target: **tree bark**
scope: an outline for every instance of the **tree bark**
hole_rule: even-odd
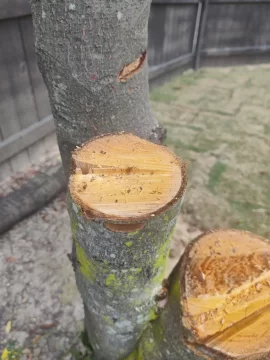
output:
[[[167,148],[150,143],[130,134],[121,133],[99,137],[75,150],[72,157],[72,170],[69,187],[71,196],[68,205],[75,248],[75,270],[77,285],[84,301],[86,318],[85,322],[90,342],[95,354],[95,359],[113,360],[122,359],[132,352],[142,332],[150,321],[157,317],[155,297],[160,290],[171,243],[172,234],[181,205],[186,186],[185,164],[175,157]]]
[[[147,47],[147,27],[151,0],[110,0],[106,1],[94,0],[82,0],[78,1],[66,0],[57,1],[53,0],[30,0],[32,9],[35,34],[35,43],[39,67],[47,86],[56,126],[57,136],[65,172],[68,178],[71,152],[75,147],[97,135],[121,131],[131,132],[141,137],[157,143],[161,142],[164,136],[164,130],[155,119],[150,109],[148,90]]]
[[[270,319],[270,266],[269,247],[264,241],[247,234],[232,234],[228,241],[226,232],[220,232],[219,237],[226,236],[221,243],[216,235],[200,238],[189,247],[170,279],[168,301],[162,314],[156,312],[156,299],[160,303],[159,295],[167,292],[161,287],[173,229],[181,205],[186,184],[185,167],[182,168],[182,184],[177,193],[169,193],[177,180],[172,170],[175,159],[166,159],[168,150],[161,149],[160,165],[154,160],[156,153],[152,151],[146,152],[149,162],[142,160],[134,166],[134,154],[127,148],[115,155],[116,163],[124,153],[131,163],[121,167],[116,164],[97,162],[95,152],[73,164],[68,205],[74,242],[72,258],[77,284],[83,298],[85,309],[85,323],[94,352],[94,358],[98,360],[140,360],[269,359],[270,347],[269,323]],[[152,115],[149,103],[147,63],[147,27],[151,0],[79,0],[30,0],[32,8],[39,66],[48,89],[64,168],[67,179],[70,172],[71,152],[87,140],[99,135],[127,131],[156,143],[162,142],[164,132]],[[125,181],[134,185],[136,176],[143,179],[148,191],[155,182],[149,180],[149,167],[155,163],[156,178],[161,186],[168,184],[161,192],[157,189],[141,195],[138,208],[152,209],[142,215],[133,216],[132,201],[136,203],[130,189],[123,192],[121,176],[125,175]],[[117,192],[123,195],[111,201],[110,186],[115,190],[118,179],[120,185]],[[172,197],[161,206],[159,196],[167,192]],[[137,138],[138,148],[147,146]],[[101,192],[98,200],[91,188]],[[96,178],[100,188],[90,185]],[[127,211],[126,216],[120,214],[125,204]],[[230,246],[233,238],[237,247]],[[107,195],[104,203],[103,190]],[[101,148],[101,155],[107,153]],[[206,238],[206,244],[200,246]],[[115,161],[111,155],[110,162]]]
[[[185,332],[182,322],[182,316],[180,304],[181,302],[181,292],[179,279],[180,269],[180,264],[178,264],[171,275],[169,282],[169,294],[166,306],[159,317],[150,323],[142,335],[137,347],[125,360],[180,360],[205,360],[206,358],[202,354],[196,353],[188,348],[186,343],[183,340],[183,335]],[[213,359],[218,360],[218,358],[210,357]]]
[[[85,307],[85,323],[90,343],[94,350],[95,359],[110,360],[122,359],[133,351],[142,332],[149,322],[157,317],[156,310],[155,296],[160,290],[171,243],[172,235],[181,204],[181,200],[171,208],[162,214],[149,219],[142,230],[124,233],[111,231],[105,228],[103,221],[92,221],[85,218],[75,203],[71,201],[69,205],[69,212],[71,216],[73,238],[75,243],[77,264],[75,271],[77,285],[83,299]],[[91,237],[91,242],[87,241]]]

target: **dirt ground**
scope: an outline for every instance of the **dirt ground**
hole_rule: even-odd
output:
[[[73,270],[67,255],[71,249],[71,239],[70,226],[65,201],[65,194],[63,194],[42,210],[20,223],[0,238],[0,350],[9,349],[15,360],[40,360],[71,359],[82,360],[79,354],[80,344],[80,335],[83,329],[83,311],[81,299],[76,287]],[[175,235],[175,240],[168,266],[168,273],[177,261],[187,242],[199,234],[199,231],[185,223],[179,218]],[[6,330],[11,326],[10,332]]]
[[[172,148],[182,157],[189,160],[189,183],[182,212],[178,222],[167,272],[172,268],[188,242],[200,233],[199,229],[219,227],[231,227],[247,229],[268,237],[270,229],[270,170],[269,163],[270,145],[269,100],[270,80],[270,66],[265,66],[218,69],[203,69],[196,73],[188,72],[152,92],[153,108],[159,119],[168,129],[167,145]],[[19,224],[0,238],[0,354],[3,349],[9,349],[10,358],[17,360],[53,360],[58,359],[69,360],[74,359],[81,360],[85,359],[80,353],[80,335],[83,328],[83,312],[81,300],[76,288],[72,268],[67,256],[71,248],[71,238],[64,193],[43,209]]]

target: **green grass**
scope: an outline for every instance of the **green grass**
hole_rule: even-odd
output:
[[[219,161],[217,161],[210,171],[209,176],[208,187],[210,191],[214,194],[216,193],[216,188],[220,182],[222,177],[222,175],[226,170],[227,165]]]
[[[162,92],[159,88],[156,89],[154,89],[151,93],[151,99],[152,101],[161,102],[166,103],[164,104],[169,104],[177,99],[177,97],[171,90],[167,92],[165,88]]]
[[[5,360],[20,360],[23,353],[23,349],[14,342],[9,342],[6,347],[7,353],[7,357],[6,359],[4,356]],[[1,356],[3,357],[3,355]]]
[[[158,119],[167,129],[167,135],[166,144],[180,156],[189,160],[189,184],[182,213],[186,220],[203,229],[218,227],[231,227],[245,229],[266,237],[270,238],[270,167],[269,163],[270,145],[270,127],[269,123],[270,103],[269,99],[270,85],[270,67],[258,66],[251,71],[246,67],[239,67],[228,69],[203,69],[196,73],[192,72],[175,78],[170,83],[153,90],[151,98],[153,109]]]
[[[264,132],[268,135],[270,135],[270,124],[265,124],[264,127]]]

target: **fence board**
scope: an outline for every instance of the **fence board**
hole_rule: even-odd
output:
[[[263,46],[270,45],[270,24],[269,20],[270,16],[270,2],[266,3],[247,3],[225,4],[221,3],[215,4],[210,4],[208,14],[203,45],[203,49],[216,49],[250,47]]]
[[[51,109],[47,90],[42,77],[38,68],[35,50],[33,34],[33,28],[31,15],[20,19],[20,25],[22,33],[22,38],[24,46],[29,72],[37,110],[39,121],[50,114],[51,114]]]
[[[205,55],[215,57],[227,56],[240,55],[255,55],[266,54],[270,54],[270,46],[257,46],[251,47],[247,46],[249,47],[240,47],[224,48],[218,49],[220,48],[211,48],[203,50],[202,53]]]
[[[197,4],[188,4],[174,5],[168,4],[170,5],[152,5],[149,23],[149,36],[148,57],[150,66],[160,65],[186,55],[192,53],[198,6]]]
[[[152,0],[152,4],[160,5],[177,4],[197,4],[201,1],[199,0]]]
[[[2,182],[6,181],[9,177],[10,176],[11,176],[13,172],[11,166],[10,161],[5,161],[4,163],[0,163],[0,187]],[[0,198],[2,194],[1,186],[0,189]]]
[[[19,172],[23,172],[31,166],[30,157],[29,159],[28,151],[26,150],[24,150],[14,156],[10,159],[10,163],[13,173]]]
[[[11,18],[28,15],[32,13],[30,8],[29,1],[27,0],[0,0],[0,20],[3,19]]]
[[[36,123],[26,129],[16,133],[0,144],[0,163],[13,156],[21,151],[26,148],[27,148],[48,135],[55,131],[54,121],[52,116],[48,116],[48,117],[39,122]]]
[[[222,4],[220,3],[227,4],[243,4],[254,3],[255,4],[260,3],[270,3],[270,0],[210,0],[210,3],[213,4],[217,3],[218,4]]]
[[[38,118],[34,100],[31,87],[27,64],[24,53],[18,20],[14,19],[0,22],[1,43],[5,65],[8,74],[12,97],[13,97],[13,104],[19,119],[20,129],[23,129],[29,126],[38,120]],[[12,117],[9,122],[13,122]]]
[[[208,14],[209,4],[209,0],[205,0],[202,5],[202,8],[200,16],[200,20],[198,36],[196,44],[195,63],[195,69],[197,70],[200,66],[200,58],[203,44],[205,32],[206,25]]]
[[[159,65],[153,66],[150,69],[149,76],[149,80],[152,80],[160,76],[177,69],[184,68],[185,70],[189,67],[190,69],[190,63],[191,65],[193,59],[193,55],[192,54],[188,54],[188,55],[181,56],[178,58],[173,59],[167,62],[163,63]]]
[[[9,72],[7,60],[5,54],[6,51],[9,51],[5,48],[8,46],[8,38],[4,31],[7,29],[3,22],[0,22],[0,80],[0,125],[2,138],[3,140],[7,138],[13,134],[19,132],[21,128],[13,96],[12,85],[9,78]]]

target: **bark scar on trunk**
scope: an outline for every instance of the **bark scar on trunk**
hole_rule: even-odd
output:
[[[136,59],[136,60],[129,64],[124,66],[121,70],[118,75],[118,81],[123,83],[125,82],[140,70],[140,68],[144,65],[146,58],[147,51],[145,50],[140,56],[140,57]]]

